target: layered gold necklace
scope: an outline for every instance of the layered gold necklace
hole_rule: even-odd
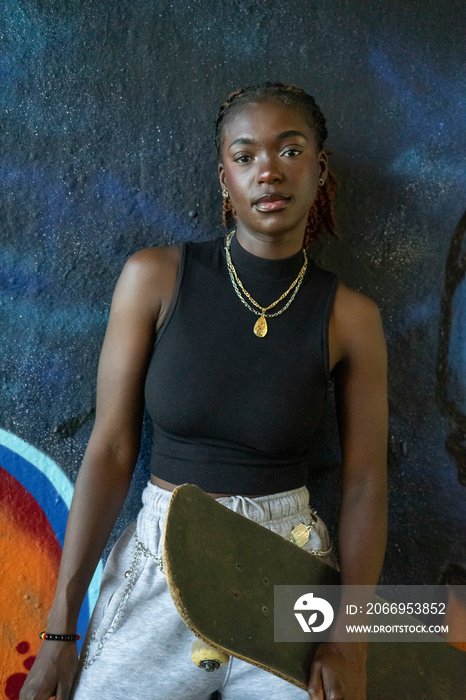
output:
[[[302,266],[296,278],[285,292],[275,301],[266,307],[262,307],[258,302],[254,300],[244,287],[240,279],[232,262],[230,251],[231,241],[235,231],[234,230],[226,236],[225,248],[227,265],[230,277],[234,290],[244,305],[252,312],[259,317],[254,325],[253,332],[259,337],[264,337],[267,333],[268,329],[267,318],[275,317],[283,313],[290,305],[294,299],[300,287],[307,269],[308,261],[305,249],[303,249],[304,261]],[[290,298],[280,310],[273,313],[266,313],[271,309],[291,294]]]

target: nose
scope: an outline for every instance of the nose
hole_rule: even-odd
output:
[[[282,173],[276,158],[271,155],[264,154],[260,160],[257,178],[258,184],[269,184],[281,181],[282,179]]]

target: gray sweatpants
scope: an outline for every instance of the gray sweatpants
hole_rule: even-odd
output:
[[[143,700],[206,700],[218,689],[223,700],[306,700],[308,693],[269,673],[232,657],[228,663],[211,673],[197,667],[191,661],[191,647],[195,638],[180,617],[171,598],[161,566],[161,537],[166,510],[171,493],[149,483],[142,496],[143,505],[136,522],[129,526],[114,546],[104,570],[100,593],[85,640],[72,695],[73,700],[127,700],[134,697]],[[330,546],[327,528],[317,515],[311,516],[308,490],[304,487],[291,491],[252,499],[240,496],[221,498],[219,502],[288,539],[292,530],[299,522],[308,525],[316,518],[309,541],[303,548],[309,550],[328,550]],[[335,565],[333,554],[322,559]]]

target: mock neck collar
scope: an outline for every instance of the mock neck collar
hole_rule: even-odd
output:
[[[265,281],[270,281],[286,279],[294,279],[298,274],[303,264],[304,260],[303,250],[301,250],[291,256],[283,258],[275,259],[262,258],[251,253],[244,249],[238,241],[235,233],[231,238],[230,249],[231,259],[237,271]]]

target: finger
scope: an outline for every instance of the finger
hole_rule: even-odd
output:
[[[35,685],[32,684],[27,686],[24,690],[22,690],[19,696],[19,700],[49,700],[50,697],[55,697],[54,693],[49,690],[44,690],[36,689]]]
[[[343,685],[339,678],[334,676],[333,674],[326,673],[324,668],[322,674],[322,679],[324,691],[324,696],[323,696],[325,700],[345,700],[345,698],[352,698],[354,697],[351,693],[350,696],[346,695],[344,690]]]
[[[57,688],[55,700],[68,700],[71,690],[72,682],[67,682],[59,682]]]
[[[322,666],[320,662],[316,662],[312,664],[310,678],[308,686],[308,693],[311,700],[325,700],[324,694],[322,674]]]

